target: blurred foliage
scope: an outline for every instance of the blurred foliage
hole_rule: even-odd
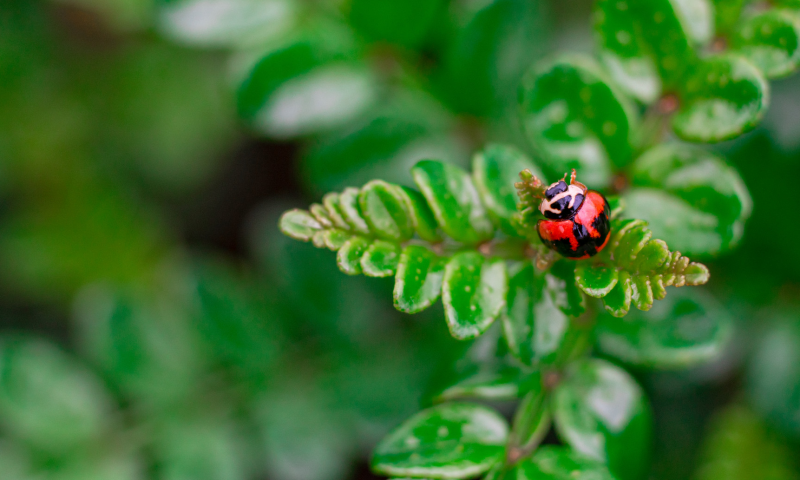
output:
[[[487,478],[639,478],[650,469],[649,479],[797,478],[800,336],[797,299],[800,273],[792,189],[782,185],[800,175],[800,82],[790,75],[798,66],[798,3],[787,0],[768,10],[760,2],[604,1],[563,4],[547,0],[50,0],[7,0],[0,7],[0,376],[0,476],[16,480],[256,479],[315,480],[366,478],[368,456],[379,445],[372,464],[383,473],[438,476],[482,472],[501,457],[548,443],[509,469],[492,468]],[[476,150],[483,153],[471,178],[499,235],[515,235],[508,198],[492,194],[508,184],[497,179],[526,161],[538,176],[554,179],[573,166],[592,188],[621,193],[623,217],[646,219],[653,237],[707,264],[712,274],[708,288],[672,291],[646,313],[633,308],[624,322],[605,312],[601,301],[563,298],[564,263],[545,274],[520,264],[508,270],[508,305],[480,338],[459,344],[450,337],[442,308],[427,295],[404,299],[407,312],[430,307],[415,317],[399,314],[391,306],[392,281],[341,275],[333,253],[293,241],[277,232],[280,211],[309,203],[377,178],[401,187],[413,187],[412,165],[429,157],[466,168]],[[372,222],[382,242],[354,267],[382,275],[392,269],[392,225]],[[246,199],[240,155],[255,150],[259,165],[278,164],[257,197]],[[233,251],[191,232],[191,222],[201,223],[237,239]],[[541,57],[575,48],[587,52],[591,9],[600,48],[597,60],[573,54]],[[515,161],[492,163],[491,143],[514,146]],[[364,203],[390,205],[384,184],[370,184]],[[602,270],[583,291],[601,291],[614,274]],[[599,313],[590,338],[575,312]],[[726,140],[752,128],[755,132],[700,150],[683,142]],[[586,117],[589,110],[613,117],[613,125]],[[656,430],[652,462],[648,461],[651,416]],[[606,359],[571,361],[589,350]],[[414,454],[438,450],[421,465]],[[647,306],[647,294],[626,304]],[[234,210],[246,201],[246,221]],[[459,401],[484,398],[485,407]]]

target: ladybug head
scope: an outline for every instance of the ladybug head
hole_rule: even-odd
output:
[[[566,176],[561,180],[550,185],[545,191],[544,198],[540,204],[539,209],[544,216],[549,219],[568,219],[572,218],[581,206],[584,200],[587,189],[583,184],[575,181],[575,171],[573,170],[569,185],[566,182]]]

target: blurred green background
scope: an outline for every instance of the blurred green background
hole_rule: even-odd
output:
[[[409,185],[409,166],[424,156],[466,165],[470,152],[493,140],[525,147],[514,114],[518,79],[533,62],[555,52],[592,51],[591,2],[542,0],[3,0],[0,4],[0,479],[220,479],[331,480],[372,478],[366,463],[372,447],[388,430],[424,406],[455,375],[476,368],[467,345],[449,337],[440,306],[415,316],[399,314],[390,304],[392,281],[342,276],[330,253],[290,240],[276,230],[281,211],[318,200],[324,192],[379,178]],[[736,140],[713,146],[740,170],[756,205],[739,249],[720,258],[704,259],[712,271],[706,315],[732,315],[737,325],[736,339],[717,362],[686,372],[634,371],[652,399],[658,425],[651,479],[800,479],[800,250],[794,244],[800,234],[793,184],[800,174],[800,78],[773,81],[771,110],[760,128]],[[650,314],[683,315],[679,300],[670,307]],[[513,405],[498,406],[509,415]]]

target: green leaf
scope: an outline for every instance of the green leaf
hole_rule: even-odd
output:
[[[397,2],[393,0],[352,0],[349,13],[351,25],[369,39],[375,41],[383,41],[414,48],[424,41],[438,15],[443,9],[445,2],[441,0],[412,0],[401,2]]]
[[[579,316],[585,312],[585,304],[583,296],[575,281],[575,274],[576,262],[569,260],[563,259],[554,263],[549,272],[547,279],[548,289],[550,290],[555,306],[561,310],[565,314],[575,317]]]
[[[780,10],[769,10],[749,18],[739,26],[736,36],[732,39],[732,45],[736,50],[759,68],[767,78],[777,78],[789,75],[796,70],[800,61],[800,16],[796,11]]]
[[[686,368],[712,360],[721,355],[732,336],[732,322],[728,313],[712,298],[696,289],[681,289],[657,304],[648,313],[632,312],[624,321],[607,314],[599,317],[597,328],[597,342],[603,352],[630,364],[662,369]]]
[[[356,60],[357,50],[355,43],[346,29],[339,25],[319,24],[281,47],[269,51],[251,66],[237,90],[237,109],[240,116],[259,132],[269,136],[287,138],[328,130],[348,124],[369,109],[377,99],[377,81],[370,69]]]
[[[751,361],[747,364],[746,379],[746,390],[750,401],[758,414],[780,430],[796,437],[800,432],[800,419],[797,414],[800,409],[800,353],[800,324],[794,311],[770,321],[766,326],[768,330],[756,340]]]
[[[461,377],[458,381],[444,389],[435,398],[436,402],[473,398],[488,400],[516,400],[524,388],[523,383],[527,383],[525,375],[519,369],[505,366],[496,369],[477,371]]]
[[[671,247],[689,255],[713,255],[724,252],[736,246],[743,233],[744,225],[752,210],[752,201],[745,185],[737,170],[729,166],[721,157],[699,148],[677,144],[664,144],[651,149],[636,160],[631,171],[631,183],[633,187],[625,195],[626,207],[625,216],[647,220],[654,234],[665,241]]]
[[[481,201],[478,193],[468,173],[453,165],[431,160],[426,160],[418,163],[412,168],[412,174],[416,183],[432,210],[437,221],[447,235],[460,242],[471,244],[476,244],[491,238],[494,228]]]
[[[520,463],[512,469],[493,480],[616,480],[615,476],[611,474],[606,466],[600,462],[586,457],[566,447],[546,446],[537,450],[533,457]]]
[[[587,359],[572,363],[553,395],[552,405],[555,425],[560,438],[578,452],[596,460],[607,463],[612,473],[622,480],[642,479],[648,468],[650,452],[652,425],[652,416],[644,394],[633,378],[623,370],[607,362],[596,359]]]
[[[106,287],[94,286],[81,292],[76,307],[79,337],[83,352],[124,392],[145,404],[164,404],[187,398],[201,375],[202,369],[199,340],[190,325],[187,312],[165,296],[143,291],[114,291]]]
[[[588,57],[570,56],[539,66],[527,74],[523,81],[520,94],[522,122],[529,139],[541,154],[548,173],[555,177],[560,177],[574,167],[582,181],[590,185],[601,187],[609,185],[615,166],[619,168],[626,166],[632,159],[632,131],[638,123],[636,111],[630,101],[612,87],[596,63]]]
[[[707,42],[713,33],[711,6],[704,0],[695,1],[675,0],[652,0],[645,2],[626,0],[602,0],[596,4],[595,27],[601,48],[601,57],[606,64],[613,78],[640,100],[647,103],[655,101],[661,94],[662,90],[671,91],[680,86],[688,70],[697,62],[697,56],[691,44]]]
[[[712,419],[708,432],[701,445],[697,470],[692,478],[699,480],[715,480],[723,478],[731,480],[758,480],[762,479],[783,480],[796,480],[800,477],[796,470],[796,453],[794,447],[764,425],[762,419],[747,408],[737,405],[733,405],[716,414]]]
[[[477,337],[486,330],[497,317],[505,305],[508,284],[505,262],[501,259],[487,259],[477,252],[467,251],[455,255],[448,262],[445,268],[442,290],[446,321],[453,337],[463,340]]]
[[[340,194],[338,207],[343,218],[352,228],[355,231],[362,234],[370,234],[369,227],[360,209],[358,199],[360,193],[358,189],[352,187],[348,187]]]
[[[541,373],[538,371],[533,373],[527,383],[530,389],[518,406],[514,418],[512,430],[510,434],[506,455],[507,461],[514,462],[518,461],[521,455],[531,451],[541,442],[550,429],[551,419],[549,404],[549,392],[543,387]]]
[[[93,374],[47,341],[20,337],[4,337],[0,343],[0,421],[5,431],[35,447],[50,453],[62,453],[71,451],[93,441],[98,441],[103,433],[114,427],[112,416],[112,403],[101,383]]]
[[[370,244],[369,240],[363,237],[355,236],[348,240],[337,253],[337,264],[341,271],[349,275],[357,275],[362,273],[361,259]]]
[[[513,147],[496,144],[487,146],[484,150],[474,155],[472,166],[474,183],[489,214],[497,226],[506,234],[515,237],[519,235],[511,220],[517,213],[517,206],[519,202],[514,185],[519,179],[519,173],[527,169],[540,179],[544,178],[539,170],[525,154]]]
[[[380,238],[396,242],[401,242],[409,239],[414,233],[410,213],[405,209],[405,204],[396,187],[381,180],[373,180],[362,187],[359,197],[359,204],[361,211],[369,226],[371,231]]]
[[[395,274],[397,269],[400,257],[400,247],[396,244],[385,241],[377,240],[370,245],[361,259],[361,266],[364,274],[373,277],[386,277]]]
[[[393,431],[376,446],[372,461],[372,468],[376,473],[393,476],[428,477],[450,479],[459,479],[479,476],[501,460],[509,429],[504,419],[494,411],[479,405],[463,403],[449,403],[430,408],[415,415]]]
[[[201,0],[185,0],[181,1],[159,0],[158,28],[170,39],[190,45],[206,47],[227,47],[258,46],[287,34],[297,21],[298,7],[289,0],[227,0],[223,3],[208,2]]]
[[[601,298],[609,294],[617,284],[619,277],[617,269],[603,265],[588,263],[590,262],[583,262],[576,266],[575,277],[578,287],[592,297]]]
[[[576,285],[588,295],[603,299],[607,310],[614,316],[622,317],[628,313],[632,301],[639,310],[648,310],[652,308],[654,299],[663,299],[666,294],[665,286],[699,285],[708,282],[709,274],[707,267],[698,263],[692,263],[678,252],[670,252],[665,242],[658,239],[652,239],[652,234],[643,220],[613,220],[611,232],[607,247],[598,255],[575,270]],[[588,282],[591,276],[603,277],[607,280],[614,277],[607,269],[617,269],[617,280],[615,285],[601,281],[594,283]]]
[[[729,35],[739,23],[743,8],[751,0],[714,0],[714,6],[716,23],[715,28],[717,35]]]
[[[309,241],[319,231],[324,228],[309,212],[298,209],[294,209],[286,212],[281,216],[280,223],[280,230],[286,235],[292,238],[303,241]]]
[[[406,211],[410,213],[410,217],[416,232],[422,240],[434,243],[441,241],[441,236],[438,230],[438,225],[433,213],[420,192],[416,190],[403,186],[397,187],[397,193],[404,203]]]
[[[408,245],[401,253],[395,280],[394,293],[394,304],[397,309],[406,313],[415,313],[423,310],[431,306],[441,293],[445,264],[447,259],[438,256],[426,247],[418,245]]]
[[[483,2],[453,4],[451,9],[455,14],[455,29],[449,37],[443,53],[441,70],[434,78],[438,93],[457,112],[482,117],[499,115],[515,101],[514,92],[522,75],[539,52],[543,52],[544,38],[541,32],[545,30],[539,0],[490,0]]]
[[[672,122],[675,133],[683,139],[696,142],[716,142],[733,138],[753,128],[758,124],[765,113],[769,102],[769,86],[760,70],[740,56],[727,54],[706,58],[689,72],[680,93],[681,105]]]
[[[550,274],[537,272],[530,262],[513,265],[509,273],[507,304],[502,316],[503,330],[510,352],[528,366],[540,362],[549,363],[561,347],[570,324],[570,320],[566,313],[556,305],[555,298],[559,296],[559,290],[555,285],[558,281]]]

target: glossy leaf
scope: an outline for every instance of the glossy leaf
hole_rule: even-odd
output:
[[[353,40],[341,26],[322,24],[284,45],[269,51],[251,66],[237,91],[237,109],[240,116],[259,132],[270,136],[286,138],[329,130],[335,127],[348,124],[372,106],[377,96],[376,80],[368,68],[355,60],[357,51]]]
[[[451,333],[455,338],[463,340],[477,337],[486,330],[501,312],[506,303],[507,283],[507,275],[504,261],[500,259],[487,259],[477,252],[468,251],[457,254],[450,259],[445,268],[442,289],[442,294],[445,311],[445,318]]]
[[[471,244],[476,244],[491,238],[494,228],[488,217],[486,209],[481,202],[480,197],[470,177],[466,172],[455,166],[432,160],[426,160],[418,163],[413,167],[412,172],[415,181],[432,210],[437,221],[447,235],[460,242]]]
[[[570,320],[566,312],[559,308],[555,301],[560,292],[552,275],[536,271],[530,262],[512,266],[509,275],[507,301],[502,317],[504,335],[512,354],[526,364],[531,365],[537,362],[551,362],[561,346],[568,329]]]
[[[474,477],[485,472],[501,459],[508,433],[508,428],[504,419],[494,411],[479,405],[463,403],[449,403],[430,408],[415,415],[393,431],[379,443],[373,454],[372,467],[377,473],[393,476],[428,477],[454,479]]]
[[[690,255],[714,255],[728,250],[737,244],[752,210],[752,200],[738,172],[718,156],[702,149],[678,144],[664,144],[651,149],[635,161],[632,168],[631,181],[633,188],[625,194],[626,206],[625,216],[647,220],[655,236],[664,240],[670,247]]]
[[[191,45],[207,47],[222,46],[256,46],[286,34],[296,21],[298,7],[289,0],[187,0],[179,1],[161,0],[159,4],[159,27],[164,34],[174,40]]]
[[[551,421],[549,398],[549,393],[542,384],[541,372],[536,371],[532,374],[530,379],[526,382],[529,387],[528,392],[518,406],[515,414],[506,454],[507,459],[515,463],[524,452],[529,452],[541,442],[550,429]]]
[[[386,277],[395,274],[400,258],[400,248],[396,244],[389,242],[377,240],[369,246],[361,259],[361,265],[363,273],[368,276],[375,277]]]
[[[360,209],[372,232],[379,237],[396,242],[401,242],[409,239],[414,233],[410,212],[406,210],[404,201],[399,195],[395,186],[379,180],[373,180],[363,187],[359,195],[359,203]]]
[[[362,273],[361,259],[370,244],[368,240],[362,237],[356,236],[348,240],[337,253],[337,263],[341,271],[349,275],[357,275]]]
[[[416,245],[410,245],[404,248],[400,256],[394,287],[394,304],[397,309],[406,313],[416,313],[429,307],[440,296],[443,281],[446,258],[441,258],[424,246]]]
[[[298,209],[294,209],[284,213],[280,221],[280,228],[283,233],[292,238],[303,241],[308,241],[312,239],[315,233],[323,229],[321,224],[308,212]]]
[[[722,354],[732,335],[732,322],[728,313],[712,298],[694,289],[681,289],[658,303],[647,313],[633,312],[623,320],[605,314],[600,317],[597,328],[597,342],[603,352],[631,364],[663,369],[691,367],[714,359]]]
[[[732,138],[752,129],[758,124],[765,113],[769,102],[769,87],[761,72],[749,62],[739,56],[727,54],[706,58],[687,74],[685,83],[681,89],[681,105],[672,122],[675,133],[683,139],[696,142],[716,142]]]
[[[0,344],[0,361],[3,367],[0,371],[0,419],[5,431],[42,450],[52,453],[68,452],[90,442],[99,440],[104,431],[114,426],[111,415],[112,403],[99,380],[90,372],[56,347],[45,341],[19,337],[5,337]]]
[[[749,18],[740,26],[732,42],[735,49],[759,68],[767,78],[776,78],[788,75],[796,70],[800,61],[800,17],[797,12],[785,10],[769,10]]]
[[[544,178],[539,170],[526,155],[513,147],[497,144],[487,146],[484,150],[475,154],[472,165],[474,182],[483,202],[496,225],[505,233],[512,236],[520,236],[512,223],[512,219],[517,213],[517,206],[519,202],[514,185],[519,179],[519,173],[524,170],[529,170],[540,179]]]
[[[462,376],[458,381],[449,386],[436,396],[436,402],[473,398],[488,400],[515,400],[524,390],[524,385],[527,380],[524,373],[515,368],[506,367],[475,372],[471,374]]]
[[[589,58],[572,56],[539,66],[527,74],[522,84],[520,95],[522,121],[527,135],[533,145],[542,155],[542,160],[548,171],[553,177],[560,176],[574,168],[583,182],[596,187],[606,186],[610,183],[614,167],[625,167],[632,159],[632,131],[638,123],[636,111],[631,103],[611,85],[594,61]]]
[[[647,469],[651,442],[652,416],[644,394],[633,378],[623,370],[607,362],[595,358],[573,363],[554,393],[552,403],[555,426],[560,438],[578,452],[596,460],[607,463],[612,473],[622,480],[642,478]]]
[[[711,8],[706,0],[690,2],[679,0],[653,0],[645,2],[626,0],[604,0],[596,3],[595,26],[601,48],[601,57],[608,67],[613,78],[640,100],[649,103],[657,99],[663,90],[673,90],[680,85],[688,70],[698,60],[692,44],[708,41],[713,33]]]
[[[414,229],[421,239],[427,241],[435,243],[442,239],[438,229],[438,225],[432,211],[419,191],[403,186],[397,187],[397,194],[402,200],[405,206],[406,211],[410,212],[410,216]]]
[[[510,470],[493,479],[496,480],[616,480],[615,476],[610,473],[608,467],[602,463],[582,455],[566,447],[546,446],[537,450],[531,458],[523,461]]]
[[[592,297],[603,297],[609,294],[616,285],[619,279],[618,270],[612,267],[585,262],[580,264],[576,267],[576,274],[575,276],[578,287]]]

